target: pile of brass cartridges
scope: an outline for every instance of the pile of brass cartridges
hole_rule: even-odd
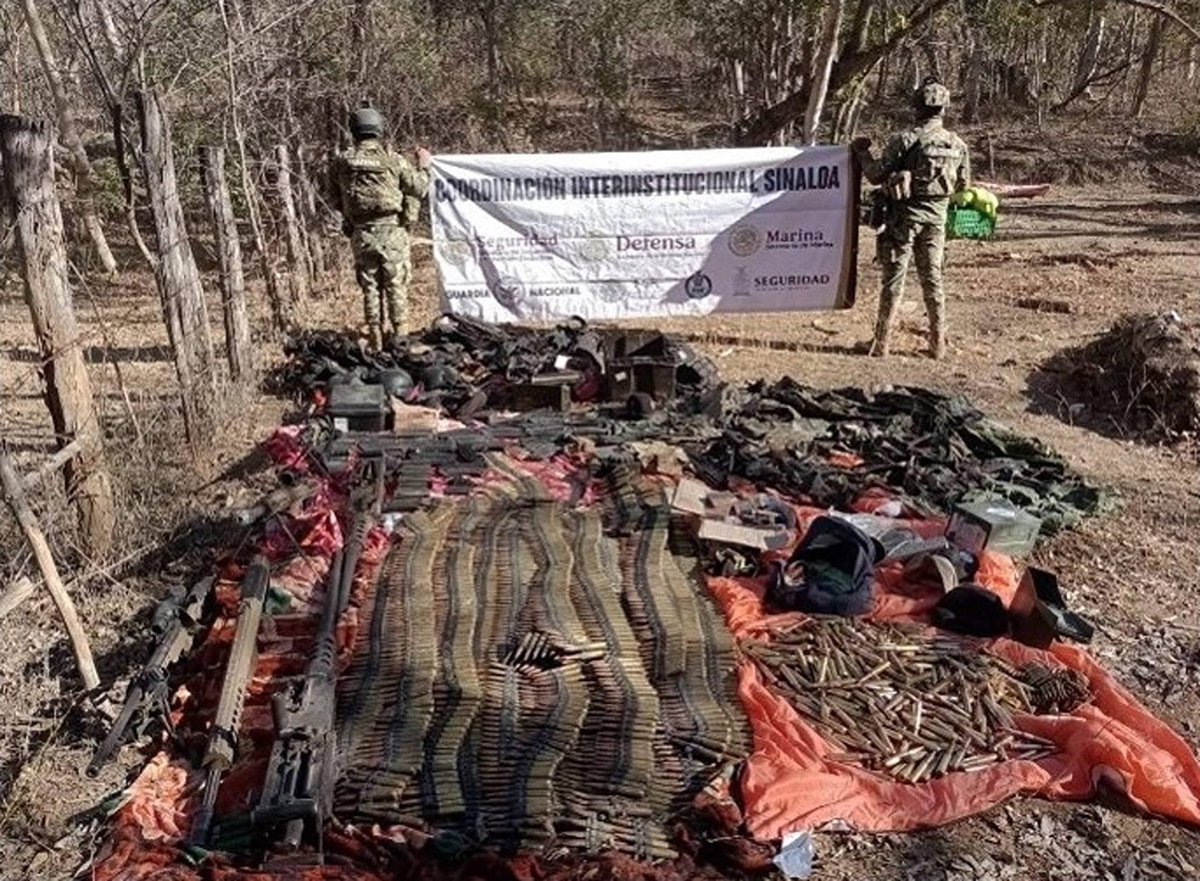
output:
[[[750,641],[743,647],[759,666],[769,687],[784,697],[828,741],[843,751],[830,757],[884,773],[907,783],[920,783],[953,771],[976,771],[1009,759],[1040,760],[1058,751],[1054,743],[1014,728],[1012,712],[1036,712],[1024,674],[961,638],[891,625],[878,625],[840,617],[815,617],[777,636],[771,644]]]

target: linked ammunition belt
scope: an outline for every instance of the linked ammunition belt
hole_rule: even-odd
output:
[[[409,516],[390,549],[374,592],[364,602],[359,644],[339,692],[341,775],[336,790],[336,813],[344,822],[425,822],[508,852],[553,844],[593,850],[616,848],[648,859],[673,857],[665,821],[716,763],[747,752],[746,724],[733,691],[735,647],[692,564],[677,565],[668,546],[672,522],[658,492],[636,488],[647,526],[620,540],[606,534],[599,509],[573,510],[553,500],[533,480],[513,480],[486,494],[442,503],[429,512]]]
[[[430,514],[413,514],[408,523],[410,534],[394,545],[383,565],[376,592],[376,607],[367,629],[368,637],[359,647],[339,698],[339,750],[347,766],[335,790],[335,811],[381,820],[395,820],[401,799],[422,763],[424,735],[433,713],[436,642],[430,638],[434,627],[432,570],[434,559],[445,542],[451,511],[447,505]]]

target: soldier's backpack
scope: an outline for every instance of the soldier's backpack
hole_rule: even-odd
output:
[[[831,516],[820,516],[812,522],[802,540],[786,563],[775,565],[768,586],[767,600],[777,608],[821,614],[856,615],[865,613],[871,605],[873,571],[884,555],[884,548],[879,542],[845,519]]]
[[[909,152],[907,165],[912,174],[912,193],[915,198],[937,198],[948,197],[954,192],[958,172],[965,158],[962,146],[955,133],[938,127],[934,130],[921,132],[918,139]]]
[[[388,215],[401,215],[404,209],[404,201],[397,176],[392,164],[393,160],[383,151],[355,149],[344,155],[346,178],[345,190],[352,218],[356,222],[384,217]]]

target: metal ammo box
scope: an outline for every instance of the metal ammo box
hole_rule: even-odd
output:
[[[352,382],[335,384],[330,387],[327,411],[333,420],[335,430],[340,432],[355,431],[379,432],[387,430],[389,410],[387,394],[382,385]]]
[[[607,353],[607,392],[609,400],[623,400],[636,393],[645,393],[660,401],[674,398],[676,391],[676,374],[679,363],[666,338],[658,331],[630,330],[610,340]]]
[[[946,529],[946,536],[957,547],[976,556],[985,549],[1017,558],[1027,556],[1033,549],[1041,527],[1041,520],[1001,499],[994,499],[956,505]]]

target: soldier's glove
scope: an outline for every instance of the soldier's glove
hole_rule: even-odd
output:
[[[347,219],[342,220],[341,228],[342,234],[347,237],[351,237],[354,229],[353,224]]]

